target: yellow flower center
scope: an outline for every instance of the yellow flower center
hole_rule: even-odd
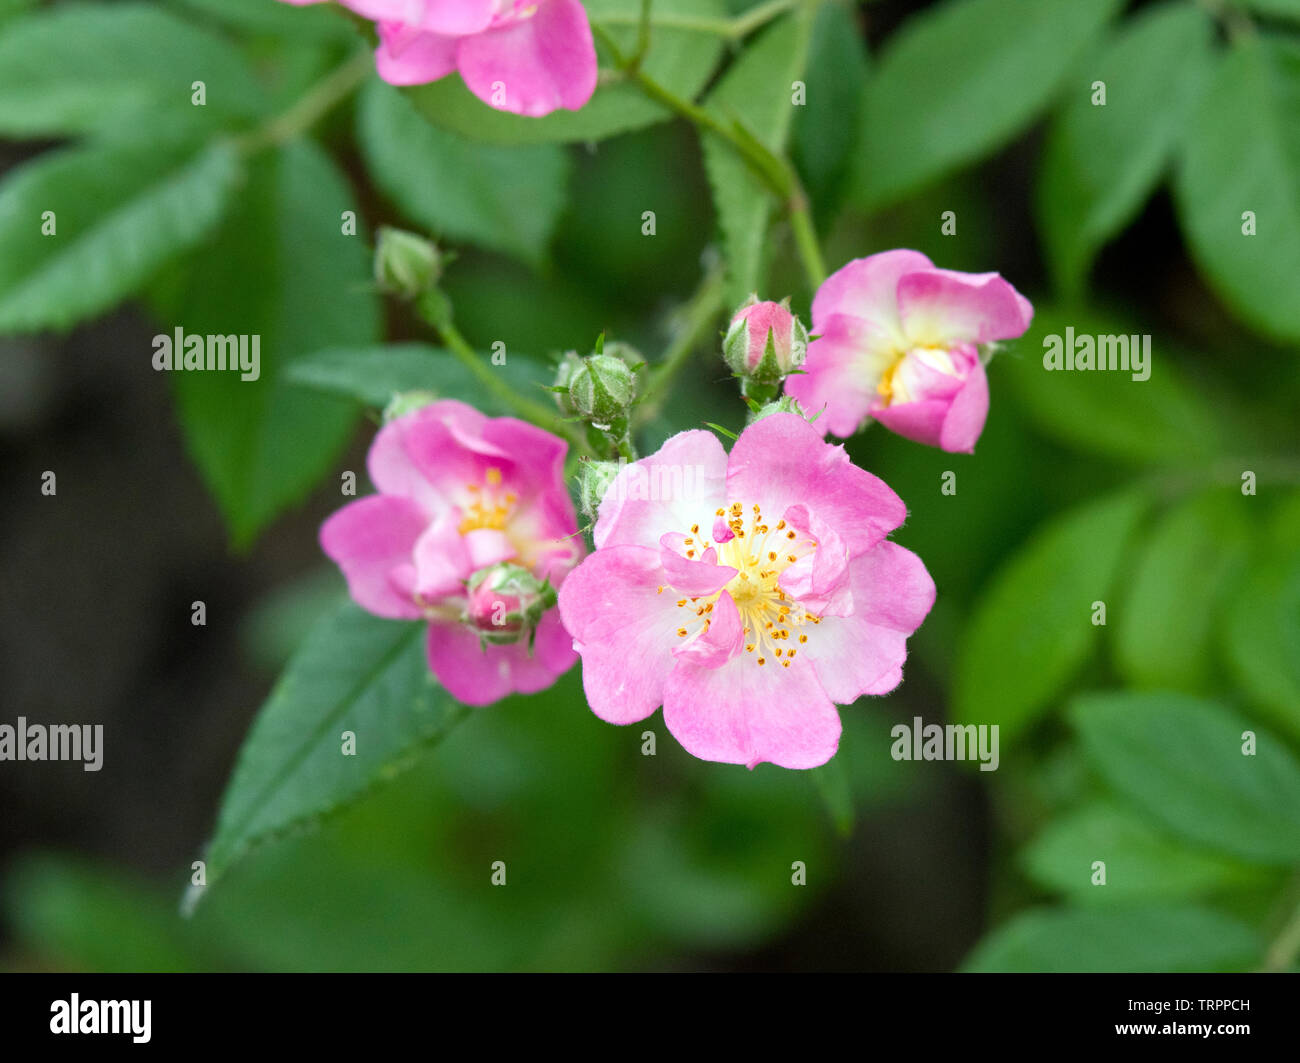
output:
[[[882,374],[877,386],[877,391],[887,407],[895,402],[904,403],[912,401],[915,397],[909,385],[909,373],[901,371],[910,358],[913,367],[919,363],[937,371],[952,376],[959,375],[948,349],[936,346],[918,346],[899,353],[891,364]]]
[[[490,467],[485,471],[483,484],[466,484],[469,501],[463,508],[464,516],[457,530],[463,535],[473,530],[488,529],[500,531],[504,530],[517,498],[513,491],[501,491],[503,477],[500,468]]]
[[[793,599],[779,586],[779,577],[787,568],[816,549],[817,542],[780,521],[771,527],[764,521],[760,505],[753,504],[748,518],[741,502],[717,510],[715,515],[725,520],[734,538],[716,545],[717,563],[737,569],[736,575],[723,587],[735,603],[744,631],[744,652],[754,655],[758,667],[774,661],[788,668],[799,649],[808,643],[809,635],[801,629],[822,621]],[[675,604],[692,615],[676,632],[682,639],[692,634],[691,625],[703,623],[695,629],[701,634],[709,629],[720,591],[712,595],[681,599]],[[708,539],[700,539],[700,525],[694,525],[685,541],[687,559],[694,560],[712,545]]]

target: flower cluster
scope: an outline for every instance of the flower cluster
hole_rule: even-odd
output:
[[[379,494],[347,505],[321,529],[323,549],[342,567],[356,602],[381,616],[429,621],[429,665],[454,697],[474,705],[549,686],[581,656],[586,697],[597,716],[617,724],[636,723],[663,707],[664,723],[687,751],[702,759],[754,766],[763,761],[798,770],[824,764],[837,750],[842,726],[837,707],[898,686],[910,638],[935,603],[935,585],[920,558],[887,538],[907,516],[900,497],[823,436],[850,436],[870,417],[903,436],[952,451],[972,451],[989,410],[982,346],[1024,333],[1033,314],[1029,303],[998,275],[942,271],[917,252],[900,249],[852,261],[823,283],[813,300],[813,339],[788,304],[750,298],[733,315],[721,352],[750,407],[749,423],[728,453],[713,433],[696,429],[671,436],[655,455],[634,461],[633,414],[642,398],[643,359],[634,349],[600,339],[590,355],[565,354],[552,389],[561,416],[587,426],[579,480],[583,511],[594,520],[594,552],[584,558],[563,471],[565,440],[512,418],[491,419],[456,401],[398,400],[370,452],[369,467]]]
[[[588,18],[580,0],[339,0],[346,8],[375,21],[380,43],[375,55],[379,75],[394,85],[425,84],[458,71],[470,91],[494,108],[522,115],[542,116],[560,108],[576,110],[585,105],[596,89],[597,59]],[[283,0],[298,6],[325,0]]]

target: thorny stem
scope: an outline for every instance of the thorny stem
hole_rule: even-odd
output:
[[[246,156],[283,143],[307,130],[350,95],[364,80],[373,65],[372,54],[367,50],[355,54],[315,84],[288,108],[251,132],[235,139],[236,148]]]

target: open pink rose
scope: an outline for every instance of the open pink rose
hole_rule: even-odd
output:
[[[912,250],[893,250],[852,261],[828,278],[815,295],[812,310],[814,336],[802,374],[787,379],[786,389],[810,415],[822,411],[817,426],[839,437],[851,436],[869,416],[904,437],[954,452],[972,452],[986,420],[989,402],[987,380],[977,345],[1022,335],[1032,319],[1032,305],[997,273],[973,274],[935,268],[927,256]]]
[[[559,593],[559,609],[583,662],[584,686],[593,712],[611,723],[634,723],[664,706],[664,724],[689,752],[702,759],[754,766],[765,760],[792,769],[822,765],[836,752],[842,725],[836,708],[863,695],[887,693],[900,682],[907,640],[934,604],[935,586],[918,557],[884,538],[906,517],[903,503],[882,481],[852,464],[842,448],[825,443],[817,429],[793,414],[774,414],[745,429],[729,456],[711,432],[687,431],[670,438],[656,454],[624,468],[604,495],[594,533],[597,549],[571,573]]]
[[[494,108],[522,115],[543,116],[559,108],[576,110],[588,103],[597,82],[597,60],[588,18],[580,0],[340,0],[347,8],[376,21],[381,44],[376,53],[377,70],[386,81],[399,86],[432,82],[458,70],[470,91]],[[285,0],[298,5],[322,0]]]
[[[574,511],[562,476],[567,443],[550,433],[513,418],[489,418],[461,402],[443,399],[389,422],[377,435],[368,454],[368,472],[379,493],[349,503],[326,521],[319,534],[323,551],[341,567],[355,602],[382,618],[429,620],[427,651],[430,667],[447,690],[460,701],[480,706],[515,692],[531,693],[548,687],[577,660],[556,609],[549,609],[537,623],[533,647],[523,640],[507,645],[487,644],[476,628],[466,585],[475,572],[509,561],[558,587],[582,553]]]

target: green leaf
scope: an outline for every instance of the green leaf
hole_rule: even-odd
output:
[[[1037,305],[1032,329],[1014,344],[1010,356],[996,358],[989,370],[994,387],[1006,382],[1026,415],[1040,431],[1081,453],[1098,454],[1124,463],[1201,464],[1222,454],[1228,435],[1216,410],[1188,380],[1181,368],[1186,354],[1161,336],[1150,336],[1149,379],[1135,380],[1132,372],[1105,370],[1050,371],[1044,364],[1046,338],[1053,337],[1064,346],[1070,328],[1074,336],[1111,337],[1144,337],[1141,324],[1092,311]]]
[[[778,154],[783,151],[794,110],[791,100],[791,83],[802,76],[807,57],[811,26],[808,16],[787,16],[768,28],[755,43],[748,46],[709,96],[704,106],[727,123],[737,122],[767,148]],[[761,287],[763,260],[773,199],[768,187],[737,154],[736,149],[715,134],[705,134],[702,144],[705,167],[711,186],[726,250],[728,304],[735,306]]]
[[[1061,893],[1080,904],[1130,903],[1134,901],[1190,899],[1259,880],[1259,872],[1239,863],[1189,847],[1160,833],[1130,812],[1109,803],[1092,803],[1047,827],[1020,856],[1027,874],[1044,888]],[[1100,885],[1093,885],[1095,860],[1105,863],[1106,882]]]
[[[1079,696],[1069,711],[1090,762],[1109,785],[1175,834],[1214,850],[1265,865],[1300,862],[1300,765],[1276,738],[1214,702],[1172,693],[1120,692]],[[1256,734],[1254,755],[1243,754],[1245,731]]]
[[[1029,125],[1048,105],[1081,56],[1120,6],[1119,0],[960,0],[939,5],[912,18],[888,43],[867,85],[854,177],[855,195],[864,205],[879,206],[896,200],[913,190],[996,151]]]
[[[425,658],[425,624],[377,619],[348,602],[321,621],[295,655],[251,728],[222,802],[216,830],[205,859],[208,888],[253,847],[349,805],[374,787],[412,766],[420,751],[438,741],[468,713],[435,684]],[[343,732],[355,735],[355,755],[342,755]]]
[[[180,280],[183,291],[163,311],[167,332],[182,326],[188,335],[243,335],[260,337],[260,375],[256,381],[242,381],[239,373],[190,371],[173,373],[187,445],[221,507],[237,545],[245,545],[285,507],[302,499],[338,458],[356,418],[352,404],[303,391],[284,380],[285,368],[299,357],[329,345],[374,343],[379,327],[378,307],[368,277],[367,255],[358,237],[342,234],[341,213],[355,209],[349,189],[330,159],[309,142],[296,142],[260,159],[237,212],[228,220],[215,244],[204,251]]]
[[[1043,236],[1057,282],[1071,297],[1079,294],[1096,251],[1131,221],[1159,181],[1184,130],[1190,111],[1210,69],[1210,47],[1214,29],[1210,16],[1192,5],[1168,3],[1147,10],[1126,24],[1080,71],[1084,76],[1072,85],[1068,100],[1053,122],[1045,147],[1037,207]],[[1105,104],[1094,105],[1092,82],[1104,82]]]
[[[1295,544],[1300,541],[1300,522],[1293,526],[1291,542],[1278,552],[1268,552],[1253,563],[1241,588],[1229,605],[1224,628],[1224,648],[1227,662],[1242,689],[1273,725],[1283,730],[1294,741],[1300,741],[1300,553]]]
[[[1204,491],[1172,509],[1147,536],[1126,597],[1113,620],[1115,636],[1113,650],[1116,666],[1132,686],[1200,692],[1212,679],[1211,635],[1215,619],[1222,614],[1222,599],[1242,570],[1249,547],[1249,527],[1245,513],[1254,502],[1234,489]]]
[[[1237,42],[1220,64],[1191,121],[1175,183],[1177,211],[1194,257],[1211,286],[1245,323],[1267,335],[1286,341],[1300,340],[1300,301],[1295,296],[1295,277],[1300,274],[1300,127],[1294,119],[1300,108],[1300,44],[1289,40],[1255,37]],[[1246,211],[1253,212],[1256,235],[1244,234]]]
[[[569,156],[561,146],[548,144],[503,147],[471,143],[452,133],[428,125],[402,93],[376,78],[371,80],[363,92],[358,113],[358,138],[370,171],[379,187],[413,220],[433,233],[515,255],[535,265],[542,258],[565,204],[567,186],[572,168]]]
[[[133,292],[171,258],[199,243],[220,221],[243,170],[232,149],[218,143],[192,156],[156,145],[77,147],[45,154],[14,170],[0,188],[0,243],[6,250],[0,261],[0,332],[31,331],[47,327],[65,328],[107,309]]]
[[[296,42],[306,38],[323,41],[348,41],[358,39],[357,28],[342,8],[332,4],[323,4],[318,7],[296,7],[265,0],[172,0],[182,6],[226,24],[239,31],[288,38]]]
[[[1247,969],[1257,963],[1264,947],[1253,929],[1212,910],[1190,907],[1160,907],[1095,910],[1037,910],[1018,915],[985,938],[963,965],[963,970],[991,972],[1150,972],[1231,971]]]
[[[673,112],[646,97],[637,86],[616,77],[609,84],[598,87],[592,99],[577,112],[559,110],[539,119],[497,111],[470,93],[458,76],[454,74],[433,83],[408,90],[419,111],[432,123],[476,139],[506,144],[599,140],[668,119]],[[699,30],[656,26],[651,34],[651,46],[642,63],[644,71],[675,94],[692,100],[705,86],[723,50],[721,38]],[[592,22],[613,18],[608,29],[626,55],[635,50],[637,31],[635,23],[642,0],[586,0],[584,5]],[[654,0],[655,15],[719,16],[726,12],[723,0]]]
[[[412,391],[430,391],[440,397],[460,399],[488,413],[503,414],[512,412],[449,352],[420,342],[348,349],[332,349],[316,352],[295,362],[286,372],[286,379],[292,383],[360,401],[364,405],[382,410],[397,393]],[[520,356],[508,357],[505,366],[493,366],[521,395],[543,401],[542,386],[552,383],[555,373],[549,366]]]
[[[98,132],[107,127],[128,133],[144,122],[156,128],[159,121],[188,118],[194,127],[206,130],[260,113],[266,96],[234,46],[149,3],[64,3],[10,23],[0,33],[0,136],[33,137]],[[206,106],[196,107],[190,101],[196,80],[206,85]]]
[[[838,210],[846,193],[852,155],[860,128],[860,117],[867,74],[867,60],[861,29],[849,3],[821,3],[813,25],[805,77],[806,103],[797,108],[791,132],[791,151],[813,205],[814,214],[823,229]]]
[[[1050,520],[993,578],[960,638],[952,695],[954,721],[964,724],[998,724],[1003,744],[1024,729],[1058,697],[1088,657],[1101,629],[1092,622],[1094,602],[1108,600],[1128,544],[1148,503],[1144,495],[1124,494],[1089,503]]]

